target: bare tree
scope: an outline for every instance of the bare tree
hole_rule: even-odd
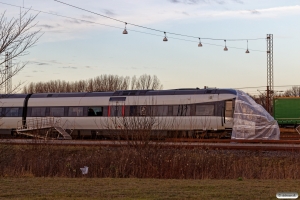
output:
[[[126,77],[115,75],[104,75],[98,76],[93,79],[85,80],[87,81],[81,80],[73,82],[69,82],[58,80],[46,82],[42,82],[32,83],[29,84],[23,88],[23,93],[42,93],[57,92],[55,93],[64,92],[84,92],[105,91],[128,90],[129,88],[138,90],[139,89],[162,89],[162,85],[161,85],[159,80],[156,76],[152,76],[144,74],[137,79],[135,75],[131,78],[131,83],[130,81],[130,77],[126,76]]]
[[[137,90],[140,89],[142,90],[151,89],[155,90],[162,89],[163,86],[161,84],[159,80],[156,75],[150,76],[152,75],[143,74],[145,75],[141,75],[138,79],[134,76],[132,79],[131,84],[131,89]]]
[[[295,86],[291,88],[292,89],[286,90],[283,94],[283,96],[290,97],[300,97],[300,87]]]
[[[5,12],[0,15],[0,66],[1,66],[8,61],[19,57],[28,54],[27,50],[33,46],[37,41],[41,37],[40,30],[33,30],[36,25],[34,22],[37,16],[38,15],[30,15],[29,10],[22,12],[21,10],[19,16],[15,18],[9,19],[5,16]],[[8,68],[6,66],[2,67],[1,71],[0,90],[8,80],[17,74],[21,70],[26,66],[27,62],[24,63],[18,62],[13,64],[9,66],[11,73],[8,75],[4,76],[5,67]],[[10,92],[14,92],[20,85],[20,82],[18,85],[14,86]],[[3,56],[7,53],[10,57]]]
[[[267,97],[266,92],[262,92],[264,93],[261,93],[257,95],[251,96],[249,93],[249,96],[253,98],[255,102],[259,104],[265,108],[266,110],[266,95]]]

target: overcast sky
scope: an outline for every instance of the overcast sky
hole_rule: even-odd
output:
[[[222,88],[235,88],[267,86],[267,71],[266,34],[274,34],[274,86],[293,85],[299,85],[300,63],[299,57],[300,49],[300,1],[292,0],[287,1],[277,0],[145,0],[115,0],[103,1],[87,0],[83,1],[75,0],[61,0],[61,1],[96,13],[127,22],[128,35],[123,35],[124,23],[116,21],[62,4],[52,0],[0,0],[0,13],[6,12],[8,18],[15,17],[20,13],[20,5],[23,10],[30,8],[33,15],[38,10],[42,11],[37,18],[37,26],[44,34],[35,46],[30,51],[29,55],[22,57],[22,61],[30,61],[26,68],[13,79],[13,84],[20,81],[34,82],[60,79],[70,81],[93,78],[102,74],[109,74],[123,76],[138,76],[144,74],[157,75],[165,89],[196,87],[203,88],[203,86]],[[169,42],[163,42],[164,33],[141,28],[129,24],[130,23],[166,32]],[[255,39],[264,38],[259,40],[249,40],[249,54],[245,53],[247,46],[247,41],[230,41],[230,39]],[[242,89],[248,93],[256,94],[266,88]],[[194,38],[168,34],[169,32],[196,37]],[[226,39],[229,51],[225,52],[223,39]],[[202,38],[203,47],[198,47],[198,37]],[[55,13],[64,17],[47,14],[43,12]],[[288,89],[281,87],[275,87],[275,90]],[[209,40],[204,38],[222,39],[223,40]]]

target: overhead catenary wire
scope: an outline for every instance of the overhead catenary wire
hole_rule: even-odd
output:
[[[166,33],[179,36],[194,38],[198,39],[200,37],[198,36],[194,36],[182,34],[171,32],[160,30],[144,26],[143,26],[136,24],[128,22],[123,21],[118,19],[101,14],[88,10],[83,8],[66,3],[58,0],[53,0],[55,1],[62,4],[75,8],[81,10],[97,15],[103,17],[116,21],[123,23],[125,23],[134,26],[146,29],[163,33]],[[201,39],[212,40],[220,40],[235,41],[239,41],[256,40],[264,40],[267,38],[261,38],[243,39],[228,39],[222,38],[224,39],[219,38],[215,38],[201,37]]]
[[[76,20],[89,23],[96,24],[112,28],[121,29],[123,30],[124,28],[106,24],[101,23],[88,20],[81,19],[67,16],[51,12],[44,11],[31,8],[22,7],[17,5],[1,2],[0,3],[0,4],[16,7],[33,11],[51,15],[60,17],[68,19]],[[127,30],[134,32],[150,35],[160,37],[162,37],[162,35],[135,30],[131,29],[129,29],[126,27]],[[172,37],[168,36],[169,39],[173,39],[182,41],[191,42],[195,43],[195,41],[181,38]],[[218,46],[223,47],[223,45],[214,44],[212,43],[202,42],[202,44],[204,44],[212,46]],[[244,40],[254,40],[263,39],[261,38],[257,38],[255,39],[235,39],[235,41]],[[233,49],[238,49],[245,50],[245,48],[229,46],[226,46]],[[205,38],[200,37],[202,38],[200,39],[213,40],[222,40],[224,39]],[[259,52],[263,52],[265,53],[266,51],[251,49],[248,50]],[[117,20],[123,23],[125,23],[123,21],[119,20]],[[195,38],[199,39],[199,37],[192,37]],[[172,34],[173,33],[167,32],[166,33]],[[159,31],[164,33],[165,31]],[[228,39],[231,41],[234,41],[230,39]]]
[[[234,89],[255,89],[262,88],[266,88],[266,86],[255,86],[251,87],[247,87],[233,88]],[[278,87],[300,87],[300,85],[277,85],[279,86],[274,86],[275,88]]]

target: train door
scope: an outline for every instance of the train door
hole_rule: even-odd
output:
[[[110,128],[115,129],[120,129],[125,126],[126,121],[125,121],[123,117],[125,116],[125,103],[126,97],[111,97],[109,100],[108,110],[109,126]]]
[[[224,127],[227,128],[232,128],[233,124],[233,120],[234,108],[234,99],[230,100],[226,100],[225,102],[224,117],[224,119],[223,117],[224,123]]]

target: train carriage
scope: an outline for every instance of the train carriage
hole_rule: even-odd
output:
[[[295,128],[300,125],[300,97],[275,97],[273,101],[273,109],[274,117],[278,122],[279,126],[284,127],[295,127]]]
[[[63,129],[70,129],[74,135],[100,135],[109,130],[117,131],[124,130],[142,129],[145,128],[165,134],[172,133],[176,131],[186,132],[190,136],[195,136],[195,134],[205,132],[224,132],[231,133],[233,127],[235,106],[235,102],[238,94],[236,90],[232,89],[197,89],[151,90],[129,90],[110,92],[66,93],[15,94],[2,98],[2,120],[3,124],[0,128],[1,133],[17,129],[19,125],[25,125],[29,122],[38,118],[52,117],[60,119],[60,124]],[[19,109],[17,116],[11,117],[5,111],[11,108]]]
[[[18,122],[22,120],[22,117],[24,109],[24,100],[26,96],[26,94],[14,94],[12,95],[1,95],[0,98],[0,133],[3,134],[11,134],[13,129],[16,129]]]

